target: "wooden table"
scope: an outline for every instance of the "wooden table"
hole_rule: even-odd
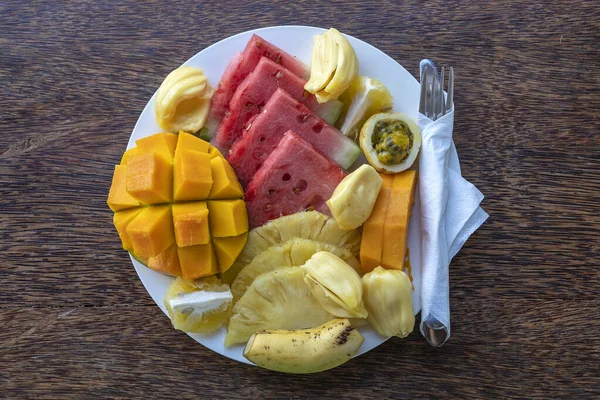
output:
[[[111,1],[41,2],[4,1],[0,7],[0,397],[9,398],[326,398],[600,398],[600,381],[600,8],[597,1],[431,1],[426,8],[417,1],[389,2],[323,1],[221,2],[211,3]],[[106,200],[114,164],[118,162],[141,110],[167,73],[201,49],[232,34],[259,27],[287,24],[333,26],[383,49],[416,76],[420,59],[427,57],[454,66],[457,72],[455,138],[464,175],[486,195],[483,205],[491,218],[468,242],[451,264],[452,339],[441,349],[430,348],[416,330],[407,340],[393,339],[373,351],[334,370],[311,376],[285,376],[228,360],[176,331],[145,291],[115,233]]]

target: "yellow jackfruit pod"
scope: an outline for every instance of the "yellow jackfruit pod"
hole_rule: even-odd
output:
[[[360,277],[356,271],[348,264],[340,258],[331,253],[324,251],[316,252],[302,267],[306,273],[304,280],[314,296],[322,307],[327,311],[337,317],[344,318],[367,318],[367,313],[363,300],[363,291]]]
[[[363,224],[369,217],[372,211],[382,186],[383,180],[374,168],[365,164],[345,177],[338,185],[335,189],[331,197],[326,203],[339,227],[343,230],[352,230],[357,228]]]
[[[363,296],[368,314],[368,321],[378,333],[386,337],[397,336],[401,338],[407,337],[414,328],[415,320],[412,303],[412,284],[409,277],[405,272],[398,270],[388,270],[379,266],[362,277]]]
[[[309,81],[305,85],[305,89],[309,92],[315,95],[319,103],[324,103],[330,100],[338,98],[352,83],[358,75],[359,66],[357,57],[351,45],[344,35],[334,28],[330,28],[326,33],[314,36],[313,48],[311,60],[311,73]]]
[[[157,124],[164,130],[175,133],[181,130],[188,132],[196,132],[204,126],[209,112],[211,100],[214,90],[208,82],[203,70],[195,67],[187,66],[182,66],[169,74],[162,83],[157,93],[154,105]]]

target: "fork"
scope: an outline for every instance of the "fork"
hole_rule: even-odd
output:
[[[421,89],[419,109],[420,113],[434,121],[442,117],[453,109],[453,99],[454,71],[452,67],[449,68],[448,85],[447,95],[444,94],[445,67],[442,66],[439,76],[434,64],[431,60],[425,59],[420,62],[420,71]],[[425,321],[425,337],[428,343],[435,347],[439,347],[445,343],[449,336],[449,332],[446,326],[431,316],[430,320]]]
[[[421,92],[420,97],[419,112],[434,121],[446,114],[453,109],[453,100],[454,72],[453,67],[449,67],[448,86],[447,95],[444,94],[445,69],[442,65],[439,76],[432,60],[425,59],[420,62],[420,70]]]

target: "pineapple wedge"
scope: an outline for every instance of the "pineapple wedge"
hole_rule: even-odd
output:
[[[345,231],[339,228],[334,219],[316,211],[305,211],[275,219],[262,226],[250,231],[245,248],[231,268],[223,274],[222,281],[229,284],[233,282],[238,273],[258,255],[271,246],[279,245],[295,238],[302,238],[326,243],[348,249],[354,256],[358,256],[361,236],[358,230]]]
[[[225,339],[225,345],[229,346],[239,343],[246,343],[255,332],[270,329],[286,329],[290,330],[312,328],[322,324],[335,318],[332,314],[323,309],[304,282],[305,271],[301,268],[293,267],[285,267],[263,274],[256,278],[246,292],[234,306]]]
[[[360,273],[361,269],[359,262],[348,249],[336,246],[326,243],[307,239],[295,238],[288,241],[281,245],[272,246],[259,254],[246,266],[241,270],[232,284],[231,289],[235,303],[240,299],[247,289],[258,276],[264,273],[270,272],[282,267],[293,266],[300,266],[307,262],[315,253],[322,251],[327,251],[339,257]]]

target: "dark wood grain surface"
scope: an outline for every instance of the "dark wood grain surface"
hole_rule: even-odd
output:
[[[29,2],[4,0],[0,5],[0,392],[2,398],[369,398],[600,398],[600,7],[597,1],[421,1],[383,2],[345,1],[197,2],[119,1]],[[111,225],[112,215],[105,202],[114,165],[119,160],[139,114],[166,74],[203,48],[230,35],[253,28],[288,24],[334,27],[379,47],[416,75],[419,60],[426,57],[454,66],[457,72],[455,138],[464,175],[487,195],[483,205],[491,218],[472,237],[451,264],[451,300],[454,336],[442,349],[431,349],[416,331],[406,340],[393,339],[375,350],[336,369],[313,376],[286,376],[239,364],[206,349],[173,328],[143,288]]]

